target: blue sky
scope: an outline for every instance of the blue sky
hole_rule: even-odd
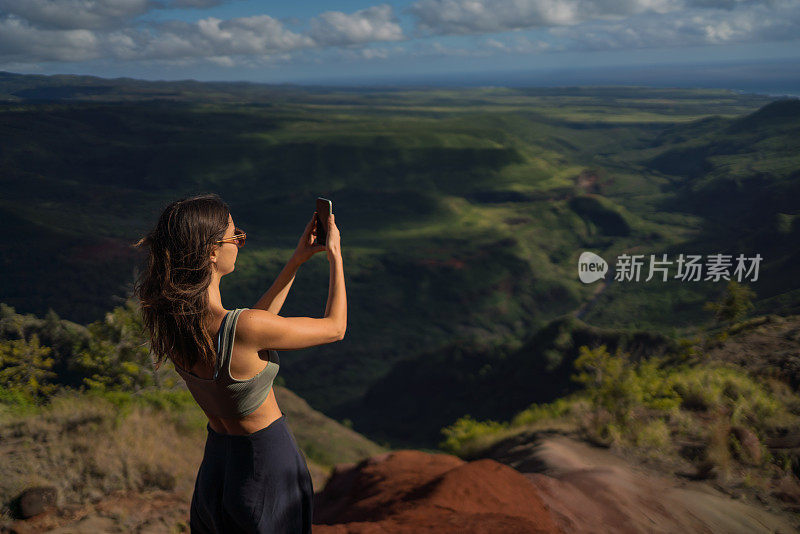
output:
[[[413,77],[472,72],[491,78],[490,73],[508,71],[587,70],[591,68],[762,61],[800,58],[800,0],[422,0],[383,2],[360,0],[317,2],[262,2],[246,0],[0,0],[0,70],[40,74],[73,73],[109,77],[126,76],[149,79],[245,80],[278,83]]]

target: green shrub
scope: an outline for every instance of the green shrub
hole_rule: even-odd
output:
[[[53,366],[54,360],[50,355],[52,348],[40,345],[38,334],[34,334],[28,339],[0,340],[0,383],[6,390],[15,391],[20,395],[9,397],[18,399],[33,398],[43,399],[55,392],[58,386],[50,382],[56,377],[56,373],[50,370]]]
[[[740,284],[734,280],[730,280],[727,285],[723,294],[717,302],[707,302],[704,306],[705,310],[714,312],[717,323],[725,326],[725,330],[721,332],[718,338],[721,342],[727,339],[728,330],[738,321],[745,317],[749,310],[755,308],[751,300],[757,295],[750,287]]]
[[[643,405],[649,408],[665,411],[673,411],[679,408],[682,399],[674,388],[672,380],[674,373],[671,369],[662,367],[665,358],[649,358],[641,361],[637,366],[635,370],[642,394],[641,400]]]
[[[635,429],[634,440],[635,445],[642,447],[653,449],[661,451],[666,450],[669,446],[671,442],[670,429],[666,422],[662,419],[656,419],[646,422]]]
[[[527,408],[517,413],[511,421],[510,426],[515,427],[531,424],[544,420],[559,419],[571,413],[574,402],[574,399],[564,398],[560,398],[550,403],[534,403]]]
[[[35,397],[29,393],[18,389],[4,387],[0,384],[0,414],[4,420],[7,415],[13,418],[32,415],[38,412],[43,401]]]
[[[467,443],[472,441],[481,436],[494,434],[508,428],[508,422],[497,422],[492,420],[480,421],[475,420],[469,414],[460,418],[452,424],[440,430],[447,438],[438,444],[439,448],[453,454],[459,454]]]
[[[600,427],[598,435],[600,439],[608,444],[608,445],[617,447],[626,443],[626,427],[615,423],[611,422]]]
[[[644,396],[643,390],[634,369],[619,348],[614,356],[609,354],[605,344],[593,349],[582,345],[579,350],[580,354],[574,363],[574,367],[579,373],[572,375],[572,379],[583,384],[592,403],[596,409],[602,408],[608,411],[617,422],[624,423],[631,417],[631,412],[634,407],[642,404]]]
[[[106,315],[104,319],[96,321],[88,326],[90,335],[88,339],[80,341],[74,348],[75,358],[73,365],[77,371],[84,375],[83,382],[90,389],[113,389],[133,391],[150,387],[155,384],[155,372],[149,348],[143,334],[142,320],[138,305],[134,299],[128,299],[124,306],[117,307]]]
[[[764,428],[770,418],[786,409],[771,394],[766,388],[751,377],[743,370],[733,367],[718,365],[710,366],[704,365],[673,374],[673,386],[682,399],[682,407],[689,409],[707,411],[721,409],[730,413],[731,423],[748,425],[757,428]]]

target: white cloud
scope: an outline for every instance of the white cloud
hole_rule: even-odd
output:
[[[384,4],[363,9],[350,14],[334,11],[324,12],[311,20],[310,36],[320,45],[345,45],[361,43],[385,41],[399,41],[405,39],[402,30],[394,16],[390,5]]]
[[[234,59],[229,56],[211,56],[206,58],[211,62],[224,67],[231,67],[236,65]]]
[[[165,8],[204,8],[211,7],[225,3],[227,0],[172,0],[163,6]]]
[[[780,6],[783,0],[687,0],[686,8],[710,8],[730,10],[742,7],[749,7],[757,5],[772,6]]]
[[[407,9],[418,21],[418,27],[424,34],[473,34],[502,32],[517,29],[571,25],[595,18],[616,18],[649,11],[663,13],[679,8],[681,0],[473,0],[418,0]]]
[[[539,40],[535,42],[530,41],[527,37],[519,35],[507,40],[501,40],[490,38],[483,41],[484,46],[489,49],[493,49],[505,53],[538,53],[553,49],[552,45],[544,41]]]
[[[218,54],[255,54],[276,51],[284,51],[313,46],[313,41],[308,37],[290,31],[284,28],[281,22],[267,15],[258,15],[254,16],[225,20],[212,17],[198,21],[195,25],[185,25],[182,33],[198,45],[211,48]]]
[[[687,46],[792,40],[797,38],[800,25],[800,3],[789,0],[784,2],[773,2],[771,6],[754,4],[734,10],[704,9],[695,9],[659,16],[648,14],[629,18],[623,22],[598,21],[571,27],[553,28],[549,30],[551,35],[565,40],[567,49],[580,50],[600,50]]]
[[[501,53],[533,54],[563,50],[603,50],[789,40],[800,34],[800,0],[418,0],[406,10],[417,20],[420,33],[433,35],[502,33],[455,46],[447,42],[416,40],[405,49],[398,46],[363,46],[372,43],[408,41],[390,4],[381,4],[350,13],[327,11],[310,20],[310,28],[306,33],[288,30],[289,19],[282,21],[265,14],[227,19],[208,17],[192,22],[177,20],[149,22],[136,19],[148,10],[216,5],[229,0],[0,0],[0,61],[4,67],[53,61],[76,62],[95,59],[149,61],[167,65],[205,61],[221,66],[274,64],[281,62],[313,62],[319,59],[385,60],[398,56],[486,56]],[[550,33],[546,42],[521,35],[522,29],[542,27]]]
[[[129,20],[148,11],[153,5],[147,0],[0,0],[0,15],[14,15],[26,20],[34,26],[44,29],[100,29],[124,26]]]
[[[32,0],[26,9],[20,0],[0,0],[26,14],[30,19],[17,15],[0,13],[0,61],[80,61],[102,57],[127,60],[156,60],[206,58],[215,64],[228,65],[247,56],[264,56],[318,47],[360,44],[378,41],[396,41],[405,39],[389,5],[371,7],[351,14],[327,12],[312,20],[312,36],[288,30],[281,21],[268,15],[257,15],[224,20],[216,17],[209,17],[193,22],[174,20],[116,27],[124,17],[140,14],[153,5],[146,0],[66,0],[75,9],[69,18],[60,19],[64,6],[55,7],[45,0]],[[386,54],[378,49],[366,49],[360,57],[379,58]],[[176,6],[162,2],[155,7]],[[52,26],[59,19],[62,27]]]
[[[225,20],[212,17],[192,23],[173,21],[156,26],[156,30],[138,42],[136,53],[140,58],[169,57],[206,57],[248,55],[258,55],[285,52],[314,46],[313,40],[306,36],[292,32],[284,28],[281,22],[266,14]]]
[[[664,14],[690,10],[697,8],[711,8],[729,11],[761,6],[773,8],[784,4],[787,0],[418,0],[406,9],[417,21],[417,27],[422,35],[463,35],[504,32],[521,29],[573,26],[588,21],[619,20],[642,14]],[[796,4],[797,0],[788,0]]]
[[[434,41],[430,42],[419,42],[415,43],[409,53],[411,56],[420,57],[454,56],[455,57],[485,57],[493,54],[493,52],[486,50],[468,48],[453,46],[448,46],[439,41]]]
[[[33,27],[25,21],[14,17],[0,19],[0,58],[5,60],[60,61],[77,61],[96,58],[101,56],[128,60],[135,59],[221,58],[238,55],[259,55],[284,52],[315,46],[314,41],[309,37],[286,30],[279,21],[265,14],[251,17],[223,20],[211,17],[191,23],[180,21],[171,21],[143,29],[126,28],[109,32],[99,32],[88,30],[45,30]]]
[[[82,61],[99,57],[98,40],[92,31],[82,29],[68,30],[57,30],[41,29],[33,27],[26,21],[14,16],[10,16],[0,20],[0,58],[14,62],[31,62],[46,58],[57,61]]]
[[[396,50],[381,48],[366,47],[362,48],[341,48],[335,51],[331,50],[331,54],[326,54],[329,59],[333,57],[348,61],[376,60],[382,60],[398,55]]]
[[[373,59],[377,58],[381,59],[385,59],[389,57],[389,51],[385,49],[364,48],[360,50],[360,51],[363,58],[368,59]]]

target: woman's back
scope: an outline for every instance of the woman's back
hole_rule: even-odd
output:
[[[175,368],[186,384],[192,395],[209,418],[209,424],[219,433],[240,435],[253,433],[265,427],[282,415],[275,400],[272,386],[280,367],[280,360],[277,352],[271,349],[259,352],[254,351],[243,343],[238,342],[237,327],[239,316],[245,310],[241,308],[226,312],[215,336],[217,352],[216,366],[211,368],[199,363],[190,370],[183,369],[176,363]],[[262,355],[266,357],[266,361],[260,359]]]

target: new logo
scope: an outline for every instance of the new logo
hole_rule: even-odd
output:
[[[580,255],[578,265],[578,274],[581,281],[588,284],[605,277],[605,275],[608,271],[608,264],[603,258],[592,252],[585,251]]]

